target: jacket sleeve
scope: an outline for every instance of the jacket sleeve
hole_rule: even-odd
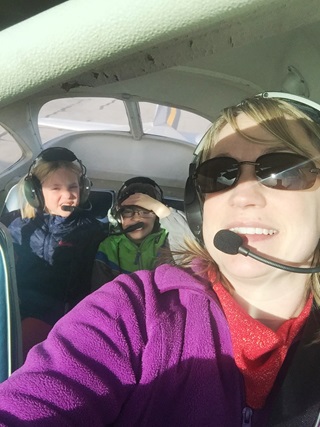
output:
[[[170,215],[160,220],[161,227],[165,229],[170,233],[168,237],[171,250],[180,250],[184,243],[185,239],[194,239],[191,231],[188,225],[184,212],[178,210],[170,207]]]
[[[21,219],[20,217],[16,219],[8,226],[8,229],[12,238],[13,243],[16,244],[21,245],[22,239],[22,232],[21,234],[23,224]]]
[[[24,365],[0,385],[0,427],[6,427],[85,427],[89,426],[96,427],[112,425],[119,415],[122,406],[138,382],[142,355],[145,345],[145,307],[143,293],[132,277],[123,275],[123,281],[132,285],[129,289],[117,279],[89,296],[70,312],[57,322],[45,341],[31,349]]]

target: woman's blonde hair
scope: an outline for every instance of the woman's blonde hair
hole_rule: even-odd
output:
[[[61,168],[69,170],[74,172],[79,178],[79,184],[82,171],[79,165],[68,161],[51,161],[49,162],[42,159],[38,159],[27,176],[32,175],[35,179],[39,181],[40,185],[55,172]],[[19,206],[22,218],[34,218],[38,210],[31,205],[28,201],[25,195],[25,176],[18,183],[18,188]]]
[[[315,122],[308,116],[291,104],[283,100],[272,98],[255,97],[244,100],[240,105],[225,108],[217,119],[212,125],[200,142],[201,150],[198,156],[197,164],[200,164],[212,157],[212,147],[217,143],[220,131],[228,124],[234,129],[234,131],[249,141],[259,144],[269,145],[273,145],[276,143],[255,138],[239,128],[237,118],[242,112],[251,118],[276,138],[286,148],[293,152],[313,159],[315,163],[319,165],[320,161],[320,125]],[[181,267],[187,268],[192,266],[196,259],[200,260],[203,267],[203,273],[205,274],[212,268],[218,271],[216,264],[203,244],[195,240],[186,242],[184,249],[175,253],[175,259],[178,259]],[[316,302],[320,306],[320,274],[313,273],[307,285],[312,292]],[[294,120],[305,132],[308,138],[303,140],[297,138],[288,125],[288,119]],[[313,265],[319,264],[320,260],[320,244],[318,244],[314,254]],[[219,273],[217,277],[219,280]]]

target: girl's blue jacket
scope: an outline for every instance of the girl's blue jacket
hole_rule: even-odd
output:
[[[89,216],[87,211],[75,211],[68,218],[47,214],[39,214],[33,219],[16,218],[8,227],[13,240],[15,256],[17,281],[21,315],[22,319],[26,317],[35,317],[48,323],[53,324],[72,307],[90,292],[90,279],[93,262],[98,245],[106,236],[101,223],[93,217]]]

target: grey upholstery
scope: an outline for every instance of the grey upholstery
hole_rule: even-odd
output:
[[[6,227],[0,222],[0,382],[4,381],[15,370],[22,364],[22,351],[21,328],[21,323],[19,311],[18,297],[15,272],[14,263],[14,255],[11,237]]]

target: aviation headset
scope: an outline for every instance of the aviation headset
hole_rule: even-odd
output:
[[[186,182],[184,196],[184,203],[186,218],[190,229],[199,242],[203,242],[202,231],[202,223],[203,199],[197,187],[195,176],[196,170],[201,161],[203,145],[207,132],[199,143],[194,152],[194,158],[192,162],[189,166],[189,175]],[[314,121],[320,125],[320,105],[303,97],[298,96],[287,93],[277,92],[266,92],[256,95],[257,97],[281,99],[291,104],[308,116]]]
[[[153,180],[147,177],[138,176],[130,179],[124,182],[118,192],[116,202],[111,210],[111,216],[116,219],[118,223],[121,223],[121,217],[120,219],[119,209],[122,202],[131,195],[139,192],[140,193],[146,194],[163,203],[163,192],[159,185]]]
[[[86,169],[81,160],[79,160],[73,152],[63,147],[53,147],[44,150],[38,155],[31,165],[23,183],[23,190],[26,200],[33,208],[43,210],[45,205],[45,203],[42,191],[42,186],[38,178],[33,174],[33,170],[40,160],[48,162],[64,161],[69,162],[77,161],[81,172],[79,181],[80,187],[80,205],[83,205],[87,200],[89,196],[92,184],[86,175]]]

